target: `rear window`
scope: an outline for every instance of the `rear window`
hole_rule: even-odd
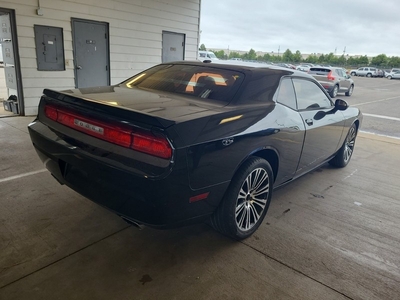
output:
[[[183,95],[191,96],[202,99],[207,99],[221,101],[229,103],[238,89],[244,78],[244,73],[229,70],[214,68],[206,66],[182,65],[160,65],[145,71],[121,83],[129,88],[135,88],[159,91]]]
[[[332,69],[325,68],[314,67],[310,68],[310,69],[308,73],[311,74],[327,75],[331,70]]]

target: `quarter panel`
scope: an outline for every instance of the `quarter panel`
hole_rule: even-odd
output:
[[[275,151],[279,158],[279,169],[276,178],[276,184],[279,184],[293,177],[298,164],[303,143],[304,135],[304,125],[300,116],[298,113],[278,103],[274,107],[272,111],[265,114],[265,110],[262,118],[245,125],[233,122],[229,125],[230,129],[227,135],[214,140],[194,145],[188,148],[188,168],[190,185],[192,189],[198,189],[202,188],[231,180],[236,171],[246,158],[255,153],[267,149],[271,149]],[[257,112],[263,111],[258,107]]]

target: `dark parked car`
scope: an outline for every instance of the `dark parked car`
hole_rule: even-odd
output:
[[[336,97],[338,93],[345,93],[346,96],[351,96],[354,90],[354,82],[350,75],[346,74],[346,72],[343,68],[333,67],[311,67],[308,72],[311,75],[325,88],[332,98]]]
[[[345,167],[349,162],[354,149],[356,136],[361,124],[362,116],[359,110],[348,106],[344,100],[337,99],[335,104],[316,80],[303,72],[264,65],[239,62],[211,63],[193,62],[176,62],[157,65],[119,84],[105,87],[84,88],[59,92],[45,89],[40,101],[37,119],[29,125],[29,132],[35,149],[47,168],[57,180],[97,203],[109,209],[130,222],[165,229],[211,218],[211,224],[222,233],[240,239],[250,236],[260,225],[268,209],[273,189],[289,182],[327,162],[336,167]]]

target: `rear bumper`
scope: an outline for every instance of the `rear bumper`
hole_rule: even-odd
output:
[[[192,190],[189,184],[185,152],[177,153],[175,163],[167,175],[151,177],[134,171],[134,166],[130,170],[129,161],[134,165],[140,163],[133,160],[129,160],[123,162],[115,161],[85,151],[72,145],[61,139],[47,126],[39,121],[29,124],[29,132],[34,146],[40,158],[47,168],[58,181],[98,204],[129,220],[149,226],[163,228],[174,227],[198,221],[207,217],[213,212],[218,205],[229,183],[218,184],[199,190]],[[207,199],[190,203],[189,198],[205,193],[209,193]]]

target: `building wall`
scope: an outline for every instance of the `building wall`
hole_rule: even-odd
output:
[[[115,84],[146,68],[161,62],[162,56],[162,30],[186,34],[185,59],[196,59],[198,44],[199,18],[200,12],[200,0],[55,0],[0,0],[0,7],[4,8],[15,9],[25,108],[25,115],[33,115],[37,113],[37,106],[44,87],[58,90],[75,88],[71,18],[79,18],[109,23],[111,84]],[[37,71],[36,53],[34,39],[34,25],[43,25],[59,27],[63,28],[66,67],[65,71]],[[37,12],[39,1],[43,15],[39,16]]]

